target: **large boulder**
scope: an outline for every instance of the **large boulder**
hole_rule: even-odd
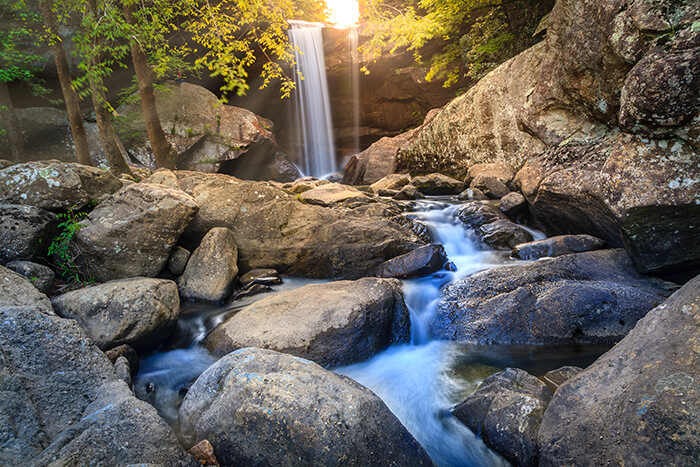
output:
[[[0,263],[21,260],[31,260],[43,253],[50,243],[57,223],[55,214],[46,211],[32,206],[27,206],[7,204],[0,204]]]
[[[383,263],[377,268],[377,277],[398,278],[412,278],[427,275],[441,270],[448,265],[449,260],[443,246],[436,244],[432,244],[418,248],[411,252],[392,259]]]
[[[528,163],[518,175],[516,181],[522,188],[539,223],[552,233],[585,233],[599,237],[614,246],[624,245],[639,269],[644,272],[650,272],[700,268],[700,189],[700,169],[697,152],[680,140],[650,141],[641,137],[617,135],[595,144],[564,146]]]
[[[550,466],[578,463],[584,458],[587,465],[604,465],[622,463],[633,465],[696,465],[700,448],[700,434],[697,423],[700,418],[700,395],[697,382],[700,377],[700,351],[698,347],[700,311],[700,277],[692,280],[665,302],[643,318],[625,338],[588,368],[564,384],[558,389],[543,418],[539,434],[541,465]]]
[[[47,266],[27,261],[14,261],[6,264],[6,267],[20,274],[29,280],[33,286],[37,288],[42,294],[50,294],[55,278],[55,274],[52,269]]]
[[[537,437],[542,417],[554,393],[541,380],[520,369],[508,368],[503,371],[490,376],[481,383],[474,393],[452,409],[452,413],[473,432],[482,438],[489,447],[505,457],[510,462],[518,466],[537,466],[538,452]]]
[[[396,168],[396,160],[399,150],[407,145],[415,131],[413,130],[406,133],[393,137],[383,137],[361,153],[353,155],[348,162],[345,168],[342,183],[352,185],[368,185],[376,183],[381,179],[394,173]]]
[[[185,229],[197,212],[198,206],[190,196],[179,190],[163,185],[139,183],[124,188],[102,203],[87,217],[71,243],[71,248],[79,255],[77,262],[84,267],[87,273],[100,281],[105,281],[140,276],[153,277],[160,273],[167,263],[170,253]]]
[[[247,180],[291,182],[303,176],[300,169],[289,160],[272,138],[259,135],[244,150],[239,156],[234,159],[223,161],[219,166],[218,172],[223,173]]]
[[[303,192],[300,196],[301,201],[311,204],[323,206],[330,206],[339,203],[349,201],[360,201],[369,202],[370,200],[365,194],[350,186],[333,183],[328,183]]]
[[[130,278],[106,283],[69,292],[52,299],[53,306],[57,314],[65,318],[76,320],[100,348],[104,350],[126,344],[140,351],[154,348],[172,331],[180,313],[180,303],[176,284],[168,280],[144,278]]]
[[[67,163],[52,160],[23,163],[15,165],[0,171],[0,203],[34,206],[46,210],[61,210],[71,208],[80,208],[106,194],[113,193],[122,187],[122,182],[108,171],[75,163]]]
[[[462,181],[449,177],[440,173],[433,173],[413,178],[411,184],[416,187],[419,191],[425,195],[455,195],[461,193],[464,188],[464,185]]]
[[[228,229],[219,227],[211,229],[205,236],[199,246],[192,254],[188,261],[183,274],[178,280],[178,286],[181,296],[186,299],[219,302],[225,299],[232,292],[239,269],[237,265],[238,255],[234,234]]]
[[[517,245],[513,248],[512,257],[527,260],[534,260],[546,257],[555,257],[563,255],[601,249],[605,246],[605,242],[598,238],[588,235],[563,235]]]
[[[479,240],[489,247],[500,250],[510,250],[519,244],[532,241],[533,237],[530,233],[518,225],[505,218],[503,214],[488,204],[480,201],[472,201],[464,204],[458,211],[458,217],[462,223],[471,228]]]
[[[199,464],[184,451],[175,434],[165,421],[159,417],[155,409],[147,403],[136,398],[123,381],[107,383],[100,388],[94,401],[86,407],[82,418],[75,424],[69,427],[31,463],[38,465],[63,466],[82,465],[88,460],[95,465],[158,465],[195,467]]]
[[[433,336],[444,339],[482,343],[531,344],[613,343],[624,337],[645,314],[663,301],[669,294],[666,286],[658,281],[639,275],[623,250],[601,250],[562,256],[549,260],[488,270],[453,283],[443,289],[436,317],[431,325]]]
[[[243,349],[225,356],[202,374],[187,393],[180,410],[180,430],[187,447],[207,438],[212,443],[217,458],[222,465],[336,465],[342,463],[350,465],[430,465],[431,461],[425,452],[378,397],[364,387],[344,376],[328,371],[309,361],[267,350]]]
[[[410,184],[412,177],[408,174],[390,174],[383,178],[372,184],[369,188],[373,193],[378,194],[382,190],[400,190],[406,185]]]
[[[425,243],[408,228],[390,219],[367,215],[342,208],[329,208],[301,203],[295,196],[267,183],[242,181],[225,175],[176,172],[182,189],[193,197],[200,206],[199,211],[185,233],[186,243],[194,245],[213,227],[226,227],[233,232],[239,255],[238,261],[240,269],[272,268],[291,276],[331,278],[358,278],[370,275],[382,262],[410,251]]]
[[[496,163],[486,163],[476,164],[469,167],[465,181],[465,185],[470,185],[474,179],[480,176],[494,177],[495,178],[502,183],[506,185],[512,181],[516,173],[511,166],[505,163],[494,162]]]
[[[7,268],[0,266],[0,309],[18,307],[26,307],[48,315],[54,315],[54,311],[48,297],[41,292],[25,277]]]
[[[117,377],[110,361],[81,330],[76,322],[49,315],[35,309],[22,307],[0,307],[0,426],[1,441],[0,458],[5,465],[24,465],[33,461],[41,451],[63,431],[81,420],[86,408],[97,396],[100,387],[105,383],[116,381]]]
[[[204,341],[205,346],[217,355],[222,356],[234,350],[245,347],[254,347],[270,349],[306,358],[326,367],[337,367],[365,360],[392,344],[407,342],[410,336],[410,319],[401,293],[400,282],[392,279],[365,278],[355,281],[342,281],[312,285],[274,295],[260,300],[236,313],[212,331]]]

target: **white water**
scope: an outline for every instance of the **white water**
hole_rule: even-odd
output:
[[[302,143],[303,159],[303,173],[308,176],[321,177],[336,172],[337,168],[330,102],[326,73],[323,43],[322,28],[317,24],[294,23],[288,32],[290,40],[295,47],[295,73],[297,88],[296,94],[297,110],[297,120],[299,128],[298,140]]]

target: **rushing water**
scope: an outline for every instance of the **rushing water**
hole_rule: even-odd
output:
[[[374,391],[421,444],[438,466],[490,466],[507,465],[504,460],[490,450],[462,424],[451,415],[450,409],[472,392],[485,377],[507,366],[522,368],[537,375],[564,365],[587,366],[607,349],[594,347],[572,348],[529,346],[481,346],[431,340],[430,325],[436,313],[441,288],[448,283],[479,271],[514,263],[506,253],[481,249],[473,234],[456,218],[459,206],[437,200],[414,201],[412,216],[428,227],[435,242],[443,245],[456,270],[439,272],[425,277],[404,281],[403,289],[405,300],[411,315],[412,335],[410,344],[391,347],[368,361],[336,369]],[[207,333],[234,312],[267,295],[263,294],[237,301],[222,307],[186,303],[176,334],[169,346],[144,359],[135,383],[135,391],[139,397],[152,403],[169,423],[176,425],[178,407],[190,383],[216,360],[199,344]],[[313,280],[286,279],[284,284],[274,287],[274,293],[324,281]]]
[[[303,171],[306,176],[323,177],[337,171],[329,92],[327,82],[322,30],[321,26],[312,23],[294,22],[288,32],[290,40],[295,45],[295,74],[297,89],[297,122],[299,122],[299,137],[303,150]]]

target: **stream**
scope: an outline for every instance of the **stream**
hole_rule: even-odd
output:
[[[451,415],[450,409],[475,390],[484,378],[506,367],[519,367],[537,376],[566,365],[587,367],[608,348],[593,346],[578,347],[516,346],[481,346],[431,339],[429,325],[436,312],[441,288],[446,284],[483,270],[514,264],[508,253],[481,249],[475,236],[457,218],[458,205],[439,199],[412,201],[412,211],[408,214],[428,227],[435,242],[443,245],[451,262],[455,265],[454,271],[441,271],[421,278],[403,281],[404,298],[411,314],[412,333],[410,344],[390,347],[368,361],[336,369],[367,387],[378,395],[424,448],[438,466],[492,466],[509,465],[501,457],[491,451],[468,429]],[[262,294],[234,302],[222,307],[183,302],[184,311],[175,334],[169,345],[143,359],[134,386],[137,396],[153,404],[171,425],[176,426],[178,408],[190,383],[216,360],[200,344],[208,332],[238,310],[270,294]],[[284,284],[273,287],[273,293],[294,289],[312,283],[328,282],[321,280],[285,278]],[[539,232],[530,230],[537,239],[545,237]]]

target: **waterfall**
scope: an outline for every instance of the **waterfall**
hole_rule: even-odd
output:
[[[302,144],[304,174],[308,176],[321,177],[334,173],[337,169],[330,103],[326,73],[323,43],[322,28],[318,25],[295,22],[289,30],[289,39],[295,47],[295,73],[297,88],[297,115],[299,131],[299,140]]]
[[[360,79],[359,56],[359,35],[357,26],[349,29],[347,39],[348,58],[349,68],[350,86],[352,99],[353,131],[354,129],[353,140],[353,146],[351,154],[355,154],[360,152],[360,103],[359,99],[360,95]]]

